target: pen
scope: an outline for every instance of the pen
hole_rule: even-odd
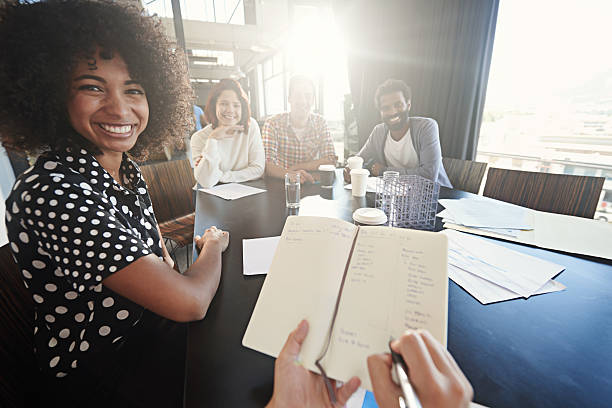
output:
[[[393,363],[392,366],[392,370],[396,377],[402,391],[402,395],[399,399],[400,407],[411,408],[420,408],[420,404],[418,402],[412,386],[407,375],[408,369],[401,355],[391,349],[392,338],[389,342],[389,349],[391,353]]]

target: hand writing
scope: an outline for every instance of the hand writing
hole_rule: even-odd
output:
[[[467,408],[473,396],[473,390],[469,382],[449,352],[426,331],[408,331],[398,339],[391,343],[392,349],[401,354],[407,365],[411,382],[423,408]],[[367,362],[374,393],[377,402],[380,408],[399,407],[398,398],[401,394],[400,387],[393,382],[391,376],[391,358],[389,354],[369,355]]]

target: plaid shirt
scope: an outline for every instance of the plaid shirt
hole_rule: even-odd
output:
[[[289,113],[283,113],[274,116],[267,120],[264,125],[262,131],[262,135],[266,158],[267,161],[285,168],[288,168],[296,164],[326,158],[335,158],[335,152],[330,133],[325,120],[321,115],[311,113],[308,119],[307,126],[307,131],[301,139],[297,138],[295,133],[291,126]]]

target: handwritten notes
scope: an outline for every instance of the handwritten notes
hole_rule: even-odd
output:
[[[398,337],[408,328],[427,328],[441,343],[446,344],[447,310],[447,237],[442,234],[377,226],[359,227],[341,220],[329,218],[301,216],[288,218],[266,279],[243,340],[243,345],[273,356],[278,355],[289,332],[305,317],[310,323],[309,333],[301,349],[300,358],[304,367],[319,372],[314,363],[327,342],[338,296],[339,305],[328,349],[321,363],[330,377],[344,381],[355,375],[361,379],[364,388],[371,390],[366,361],[368,355],[387,351],[390,337]]]
[[[271,265],[243,340],[243,345],[277,357],[289,332],[293,330],[304,317],[308,320],[310,329],[301,351],[301,357],[305,366],[317,372],[314,363],[325,341],[348,256],[358,227],[345,221],[329,218],[302,216],[289,216],[287,220]]]
[[[424,232],[384,227],[361,227],[355,245],[347,273],[345,284],[341,297],[338,315],[329,351],[322,364],[333,378],[345,379],[358,375],[366,389],[371,389],[366,362],[367,355],[387,351],[390,337],[399,337],[406,329],[427,328],[441,342],[446,342],[447,284],[446,263],[442,257],[431,254],[446,254],[446,240],[436,240],[434,234]]]

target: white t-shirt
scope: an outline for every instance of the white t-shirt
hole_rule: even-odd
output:
[[[399,141],[395,141],[391,136],[391,132],[387,132],[387,136],[384,149],[384,155],[389,167],[398,168],[415,168],[419,166],[419,161],[417,153],[413,145],[409,128],[404,135]]]
[[[213,129],[211,124],[193,134],[191,141],[191,148],[194,162],[199,156],[203,156],[199,163],[194,169],[194,175],[199,184],[207,188],[221,182],[241,182],[256,179],[263,175],[265,167],[265,155],[259,127],[254,119],[250,118],[248,134],[241,133],[232,138],[218,140],[208,138]]]

